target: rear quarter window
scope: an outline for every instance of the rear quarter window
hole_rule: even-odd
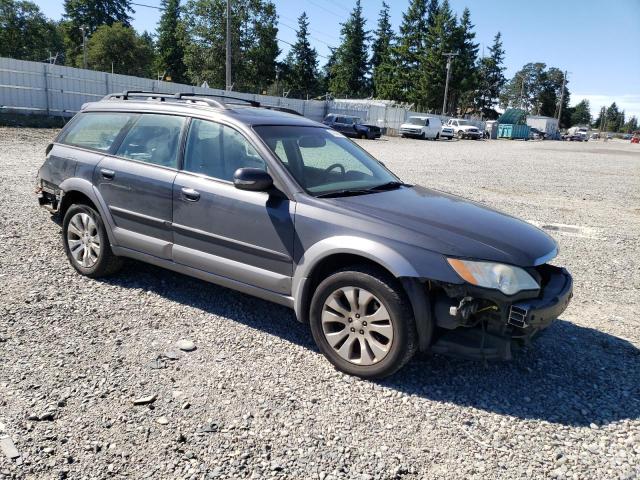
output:
[[[106,152],[109,150],[120,133],[132,117],[132,114],[120,113],[109,113],[96,112],[92,113],[84,113],[80,114],[60,140],[60,143]]]

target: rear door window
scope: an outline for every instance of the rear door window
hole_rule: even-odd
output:
[[[117,156],[165,167],[177,168],[180,135],[185,119],[178,116],[154,114],[142,114],[128,132],[117,151]]]
[[[121,113],[110,113],[95,112],[91,113],[82,113],[73,123],[60,141],[62,143],[66,144],[104,152],[108,152],[115,140],[126,125],[133,118],[133,114]]]

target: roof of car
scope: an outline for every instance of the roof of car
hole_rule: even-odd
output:
[[[311,126],[327,128],[322,124],[296,114],[270,109],[279,107],[266,105],[257,107],[249,105],[225,104],[225,109],[206,104],[194,99],[180,102],[137,99],[124,100],[116,98],[111,98],[100,101],[88,103],[83,106],[82,111],[112,111],[135,112],[148,112],[167,113],[179,115],[189,115],[208,116],[212,119],[226,117],[249,126],[266,125]]]

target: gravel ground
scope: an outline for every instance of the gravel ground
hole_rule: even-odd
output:
[[[559,241],[562,251],[556,262],[567,266],[575,276],[575,298],[561,320],[511,363],[479,363],[420,354],[397,375],[382,382],[364,381],[337,373],[316,350],[307,327],[296,322],[290,310],[190,278],[131,261],[119,276],[94,281],[75,274],[61,251],[60,226],[36,206],[32,183],[53,130],[0,129],[0,444],[9,453],[9,438],[21,456],[12,461],[0,452],[0,477],[15,478],[377,478],[514,478],[631,479],[640,477],[640,294],[640,147],[628,144],[486,141],[434,142],[394,139],[361,143],[405,180],[460,194],[545,226]],[[181,338],[194,342],[197,350],[182,353],[175,345]],[[154,361],[165,353],[178,359]]]

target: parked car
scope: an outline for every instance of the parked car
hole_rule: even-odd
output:
[[[342,134],[303,117],[268,109],[253,101],[241,106],[242,100],[190,94],[122,93],[85,105],[46,148],[46,158],[37,176],[38,203],[62,219],[62,241],[69,262],[82,276],[99,277],[115,273],[127,256],[291,307],[299,321],[308,323],[320,351],[341,371],[367,378],[385,377],[400,369],[417,350],[464,355],[478,360],[510,358],[512,344],[526,343],[563,313],[572,296],[572,277],[565,269],[548,263],[558,252],[555,240],[529,223],[453,195],[405,183],[373,157]]]
[[[411,116],[400,127],[400,133],[401,137],[412,137],[416,138],[437,140],[441,134],[441,121],[438,117],[424,116]]]
[[[546,133],[536,128],[532,127],[530,129],[529,135],[529,139],[536,140],[544,140],[546,137]]]
[[[352,116],[330,114],[325,117],[323,122],[324,124],[349,137],[365,139],[376,139],[381,137],[381,130],[378,126],[363,124],[360,118]]]
[[[468,138],[476,140],[482,138],[483,134],[479,129],[468,120],[460,119],[449,119],[446,125],[452,128],[456,136],[460,139]]]
[[[440,135],[441,138],[446,138],[444,139],[452,140],[455,134],[453,128],[447,125],[442,125]]]

